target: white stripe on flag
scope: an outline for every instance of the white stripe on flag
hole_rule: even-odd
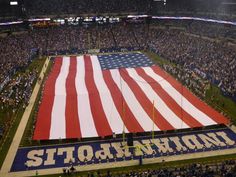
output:
[[[206,126],[208,125],[217,124],[214,120],[213,120],[207,115],[198,109],[181,94],[167,81],[162,77],[155,73],[152,69],[152,68],[147,67],[143,67],[144,71],[157,82],[161,85],[161,86],[179,105],[181,107],[188,113],[202,124]]]
[[[122,133],[123,131],[123,121],[120,116],[114,103],[110,92],[104,80],[100,64],[99,63],[97,56],[91,56],[91,60],[93,69],[94,80],[99,93],[99,94],[103,109],[108,120],[110,126],[113,132],[118,133]],[[128,131],[126,128],[126,132]]]
[[[123,95],[124,98],[127,103],[128,106],[135,117],[144,130],[145,131],[151,131],[153,126],[153,122],[152,120],[147,114],[143,108],[139,103],[134,94],[125,81],[124,81],[119,72],[117,69],[113,69],[115,70],[110,70],[112,77],[114,81],[120,90]],[[154,123],[154,130],[156,131],[160,130]]]
[[[63,56],[61,69],[55,84],[55,94],[53,106],[51,116],[51,122],[50,135],[50,139],[53,139],[66,138],[66,128],[65,117],[66,97],[66,79],[68,75],[69,71],[70,59],[69,57],[64,57]]]
[[[83,56],[79,56],[78,58],[77,56],[77,70],[76,77],[75,79],[78,103],[78,110],[80,126],[82,137],[94,137],[98,136],[94,122],[94,120],[91,112],[89,98],[88,92],[85,81],[85,69],[84,58]]]
[[[159,112],[171,125],[177,129],[182,128],[189,128],[189,126],[174,113],[158,95],[154,92],[152,88],[143,78],[139,76],[134,68],[128,68],[127,71],[130,76],[138,85],[142,90],[149,100],[151,103],[154,99],[156,103],[155,106],[155,107]]]

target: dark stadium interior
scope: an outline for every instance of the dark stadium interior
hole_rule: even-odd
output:
[[[155,138],[161,136],[166,137],[189,134],[193,132],[201,134],[214,133],[214,131],[229,131],[230,137],[234,139],[234,127],[236,123],[236,0],[0,0],[0,145],[0,167],[2,167],[6,156],[18,127],[23,119],[23,115],[28,106],[32,106],[30,102],[31,96],[36,85],[40,86],[37,96],[25,128],[22,133],[23,137],[19,141],[19,150],[30,149],[34,147],[45,148],[52,145],[56,146],[83,145],[92,141],[101,143],[104,141],[110,143],[118,141],[133,140],[141,141],[144,137]],[[33,139],[40,106],[43,101],[45,82],[51,74],[57,56],[86,56],[92,54],[103,55],[107,53],[131,53],[141,52],[154,61],[161,69],[169,74],[190,91],[200,100],[211,107],[229,120],[228,124],[219,124],[202,127],[191,127],[187,129],[139,132],[132,134],[113,134],[105,137],[101,136],[89,138],[84,137],[70,139],[38,140]],[[230,177],[236,176],[236,151],[233,151],[232,156],[223,154],[224,150],[236,149],[236,144],[223,147],[217,145],[199,150],[194,149],[170,153],[170,152],[155,156],[145,154],[137,160],[144,167],[118,171],[116,169],[84,172],[82,176],[153,176],[159,177],[170,176],[201,176],[205,177],[222,176]],[[157,167],[145,164],[145,159],[153,157],[159,158],[185,154],[192,154],[207,151],[221,151],[222,157],[211,160],[206,158],[199,162],[194,160],[181,163],[176,162],[170,165],[164,161],[157,163]],[[38,172],[36,167],[31,169],[23,161],[22,164],[14,164],[9,171],[24,171]],[[67,172],[80,177],[80,173],[75,173],[77,164],[70,162],[70,166],[66,166],[59,172],[65,177]],[[116,161],[108,158],[100,163],[101,159],[95,159],[93,163],[104,164]],[[15,162],[20,163],[21,157],[25,152],[17,156]],[[117,161],[133,161],[124,157],[120,159],[117,156]],[[81,166],[88,166],[92,164],[86,160]],[[61,161],[58,166],[52,166],[52,168],[62,168]],[[45,77],[40,78],[40,73],[44,70]],[[49,65],[44,64],[49,57]],[[15,5],[9,5],[14,1],[18,3]],[[38,169],[45,169],[41,165]]]
[[[0,9],[1,17],[10,17],[17,18],[26,16],[37,16],[54,15],[61,16],[71,14],[79,15],[84,14],[94,14],[98,15],[105,14],[127,14],[131,13],[138,14],[147,14],[152,15],[163,14],[188,15],[195,16],[197,15],[207,17],[206,16],[218,17],[222,15],[228,18],[235,14],[236,8],[233,0],[176,0],[170,0],[166,3],[163,3],[163,1],[147,0],[81,0],[80,1],[74,0],[49,0],[45,3],[44,1],[38,0],[18,0],[18,6],[9,6],[9,0],[1,0],[0,5]]]

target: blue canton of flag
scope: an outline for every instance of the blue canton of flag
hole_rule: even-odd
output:
[[[155,65],[153,61],[148,58],[148,57],[141,53],[130,53],[126,54],[118,54],[100,55],[98,57],[99,61],[102,69],[105,70],[109,69],[128,68],[145,67],[149,67]]]

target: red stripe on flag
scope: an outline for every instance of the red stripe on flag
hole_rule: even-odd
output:
[[[110,70],[105,70],[104,72],[103,70],[103,75],[105,82],[108,87],[112,97],[114,103],[123,121],[129,132],[144,132],[144,130],[135,117],[128,106],[128,104],[126,103],[124,98],[120,90],[113,80],[111,75]],[[125,109],[125,115],[123,115],[123,109]],[[125,108],[123,108],[123,103],[124,101]]]
[[[141,68],[136,68],[137,73],[148,83],[157,94],[166,104],[175,114],[185,122],[188,126],[193,127],[202,127],[203,125],[195,119],[183,109],[179,106],[173,98],[162,88],[158,82],[156,82],[153,78],[146,74],[144,70]]]
[[[202,101],[195,96],[186,88],[177,81],[174,78],[157,66],[152,67],[152,68],[154,72],[162,77],[166,80],[181,94],[191,103],[198,109],[207,115],[212,119],[219,124],[221,123],[228,124],[229,122],[229,120],[219,113]]]
[[[75,84],[75,80],[77,69],[77,60],[75,56],[71,57],[70,58],[70,62],[69,73],[66,80],[66,107],[65,111],[66,121],[66,138],[79,138],[81,137],[81,133],[79,120],[78,113],[78,108],[77,93]]]
[[[42,102],[39,108],[39,110],[37,118],[36,126],[33,139],[36,140],[40,140],[49,139],[50,137],[51,117],[52,109],[54,101],[55,93],[55,86],[56,80],[60,72],[62,64],[62,59],[61,57],[57,57],[55,60],[55,63],[49,76],[45,84]]]
[[[101,100],[100,99],[100,95],[97,88],[94,80],[93,69],[91,60],[90,56],[85,55],[84,57],[85,65],[85,81],[89,96],[90,104],[91,111],[93,116],[94,122],[99,136],[103,136],[112,135],[112,130],[108,122],[107,118],[103,109]]]
[[[120,72],[120,74],[122,77],[126,82],[129,86],[135,95],[135,96],[143,108],[149,116],[151,119],[153,111],[152,113],[153,106],[152,104],[145,94],[135,81],[134,81],[132,77],[130,77],[128,73],[125,69],[121,69]],[[156,108],[154,109],[156,117],[159,117],[153,121],[155,122],[155,123],[160,130],[168,130],[175,129],[159,112]]]

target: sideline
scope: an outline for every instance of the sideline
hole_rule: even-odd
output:
[[[36,99],[42,82],[38,82],[38,79],[35,86],[35,87],[33,91],[28,105],[25,110],[19,125],[15,134],[8,152],[6,157],[4,161],[0,172],[0,176],[3,177],[8,177],[12,165],[17,151],[19,146],[27,124],[32,110]],[[49,58],[47,58],[40,73],[39,78],[43,79],[44,77],[44,75],[48,67],[49,62]]]

